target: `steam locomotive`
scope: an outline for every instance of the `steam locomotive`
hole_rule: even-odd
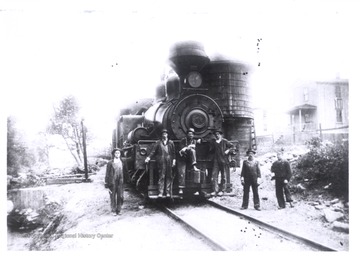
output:
[[[234,148],[229,155],[230,167],[240,167],[240,155],[250,148],[256,150],[256,144],[253,112],[251,107],[250,88],[248,84],[248,66],[242,63],[219,58],[211,60],[207,55],[202,44],[198,42],[178,42],[170,49],[169,64],[173,71],[172,75],[165,78],[161,84],[156,87],[155,99],[138,101],[137,110],[133,107],[122,111],[119,116],[116,127],[113,132],[113,147],[121,147],[125,180],[134,185],[146,197],[152,199],[158,197],[158,180],[156,164],[152,159],[147,165],[145,159],[155,143],[161,137],[161,130],[167,129],[169,138],[174,142],[178,152],[180,140],[185,137],[188,129],[192,127],[195,131],[194,137],[203,141],[196,146],[197,165],[200,173],[187,168],[185,176],[185,187],[179,190],[178,169],[174,167],[174,180],[172,186],[172,198],[181,198],[198,195],[208,197],[212,190],[211,173],[212,164],[208,155],[209,147],[214,131],[219,129],[224,133],[224,137],[234,144]],[[229,173],[224,184],[220,183],[222,189],[229,193],[233,192]]]

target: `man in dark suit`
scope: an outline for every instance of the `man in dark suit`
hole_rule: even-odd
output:
[[[283,158],[283,150],[282,150],[277,153],[278,160],[273,163],[271,167],[271,172],[275,173],[274,174],[274,176],[270,179],[275,179],[275,185],[276,195],[279,207],[279,209],[281,209],[285,208],[285,203],[284,196],[285,194],[286,202],[289,202],[291,207],[293,207],[292,203],[293,201],[289,190],[288,183],[289,182],[292,175],[291,168],[289,162]]]
[[[250,149],[246,153],[248,157],[245,161],[244,159],[241,172],[241,184],[243,185],[244,189],[242,207],[241,209],[246,209],[248,208],[249,198],[250,186],[252,189],[253,194],[254,208],[259,211],[260,211],[260,203],[258,190],[259,182],[261,175],[260,167],[259,162],[253,157],[256,153],[254,150]]]
[[[222,136],[223,132],[221,130],[217,130],[214,132],[215,138],[211,143],[210,149],[210,153],[212,153],[213,157],[212,179],[213,183],[213,192],[210,194],[214,196],[220,195],[219,196],[223,195],[223,191],[219,191],[219,186],[218,182],[219,172],[221,172],[221,184],[225,185],[227,183],[226,179],[230,172],[229,161],[228,157],[230,150],[235,148],[234,145]]]

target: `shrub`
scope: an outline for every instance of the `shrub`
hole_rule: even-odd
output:
[[[347,200],[348,196],[348,183],[349,179],[348,166],[348,148],[347,144],[338,144],[324,143],[318,138],[313,138],[307,142],[310,151],[299,159],[296,166],[297,175],[303,177],[301,178],[311,180],[312,185],[319,186],[329,185],[329,191],[338,196],[344,196]]]

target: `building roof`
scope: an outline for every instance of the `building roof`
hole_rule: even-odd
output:
[[[296,106],[290,109],[288,112],[290,114],[300,110],[316,110],[317,108],[317,106],[308,104],[304,104],[302,105]]]

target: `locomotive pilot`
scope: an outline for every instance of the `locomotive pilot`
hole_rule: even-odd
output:
[[[196,144],[201,143],[201,139],[194,139],[194,135],[195,131],[192,127],[187,130],[187,136],[181,139],[180,144],[179,158],[178,162],[179,182],[179,194],[183,193],[182,189],[185,188],[185,179],[186,169],[191,169],[195,171],[199,171],[199,170],[196,166],[197,163],[196,158]]]
[[[148,157],[145,159],[145,163],[149,162],[151,158],[155,156],[159,179],[158,182],[159,193],[158,197],[164,197],[164,190],[166,193],[166,197],[172,197],[173,168],[176,164],[175,153],[175,146],[172,140],[169,140],[168,136],[168,132],[165,128],[161,133],[161,139],[156,142]]]
[[[215,196],[217,195],[221,196],[225,190],[225,185],[230,175],[230,171],[229,162],[228,156],[231,150],[236,147],[221,135],[224,133],[220,130],[216,130],[214,133],[216,139],[212,141],[210,148],[210,153],[212,153],[213,157],[212,179],[213,183],[213,191],[211,195]],[[219,186],[218,182],[219,172],[221,172],[221,179],[222,189],[223,190],[219,191]]]

